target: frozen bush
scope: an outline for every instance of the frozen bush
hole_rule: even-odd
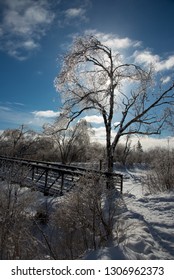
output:
[[[85,250],[92,249],[96,249],[102,246],[105,246],[107,241],[112,237],[112,231],[114,223],[114,219],[118,206],[115,199],[115,190],[110,190],[106,189],[106,185],[102,177],[98,176],[99,175],[89,173],[87,174],[79,180],[78,184],[73,191],[66,196],[66,198],[59,206],[52,217],[52,222],[55,229],[58,232],[57,237],[59,241],[56,247],[65,252],[65,258],[72,259],[78,258]]]
[[[174,160],[172,154],[169,150],[165,149],[161,150],[159,148],[157,155],[151,163],[151,171],[148,172],[146,178],[144,182],[145,184],[148,188],[151,193],[154,193],[160,191],[170,190],[174,188]]]
[[[0,191],[0,259],[32,259],[38,257],[40,254],[40,249],[38,245],[38,241],[36,239],[33,235],[33,223],[31,217],[32,214],[31,207],[33,207],[35,202],[34,196],[35,195],[25,188],[20,188],[19,185],[9,183],[5,182],[1,182]]]

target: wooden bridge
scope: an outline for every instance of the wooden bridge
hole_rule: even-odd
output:
[[[89,176],[101,176],[106,183],[112,178],[114,187],[121,193],[123,189],[123,176],[122,174],[103,172],[90,169],[87,169],[76,166],[59,164],[50,162],[30,160],[31,159],[11,158],[13,157],[0,156],[0,177],[4,180],[8,180],[13,183],[17,183],[22,186],[26,186],[42,192],[46,195],[51,195],[58,196],[62,195],[66,192],[70,191],[77,183],[79,179],[87,174],[92,174]]]

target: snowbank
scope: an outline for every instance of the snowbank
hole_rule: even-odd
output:
[[[126,206],[123,212],[117,221],[113,233],[115,238],[114,238],[113,242],[106,247],[95,251],[86,252],[84,259],[113,260],[122,260],[126,259],[131,260],[159,260],[157,259],[165,260],[174,259],[174,192],[168,192],[151,195],[147,193],[145,188],[141,183],[140,177],[144,175],[144,170],[136,169],[129,171],[128,170],[124,172],[125,177],[124,186],[123,200]]]

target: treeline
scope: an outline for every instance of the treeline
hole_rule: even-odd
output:
[[[45,125],[42,133],[38,133],[32,130],[27,129],[24,125],[16,129],[6,129],[0,136],[0,155],[3,155],[11,157],[26,158],[37,160],[60,162],[64,164],[68,164],[80,162],[83,163],[100,163],[103,168],[104,168],[106,156],[106,151],[105,146],[97,142],[92,142],[91,137],[94,133],[92,127],[86,121],[82,120],[76,124],[76,125],[65,130],[60,131],[55,125]],[[155,165],[155,162],[160,162],[169,161],[171,165],[174,160],[174,150],[170,149],[166,145],[166,148],[155,147],[148,150],[143,150],[140,140],[137,140],[137,144],[133,145],[131,143],[131,138],[127,137],[126,141],[122,144],[118,144],[114,154],[114,161],[123,165],[131,166],[135,164],[146,164]]]

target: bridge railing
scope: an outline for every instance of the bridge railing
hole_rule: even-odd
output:
[[[0,156],[0,161],[1,171],[0,175],[1,177],[5,175],[4,169],[11,169],[11,176],[13,181],[17,183],[17,182],[21,184],[30,186],[44,192],[45,196],[47,194],[62,195],[65,189],[69,190],[81,176],[83,176],[87,173],[96,174],[103,177],[103,179],[107,182],[112,178],[114,186],[122,193],[123,189],[123,175],[118,173],[111,173],[82,168],[70,165],[65,165],[56,163],[41,161],[30,160],[30,159],[8,157],[4,156]],[[70,185],[70,187],[65,187],[65,185]]]

